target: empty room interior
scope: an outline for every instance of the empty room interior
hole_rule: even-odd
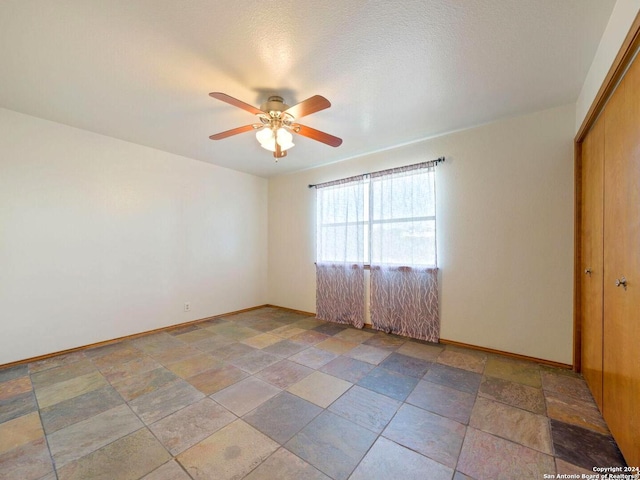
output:
[[[640,478],[640,62],[640,0],[459,0],[339,1],[3,0],[0,11],[0,480],[231,480],[412,480],[473,480],[567,478]]]

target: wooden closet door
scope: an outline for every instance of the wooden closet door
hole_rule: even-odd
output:
[[[603,397],[604,416],[628,464],[635,466],[640,464],[640,193],[640,61],[635,61],[612,96],[605,110],[605,133],[604,274],[604,358]],[[626,289],[620,282],[624,276],[627,282]]]
[[[582,372],[598,406],[602,411],[603,365],[603,232],[604,132],[604,120],[601,115],[582,142],[582,165],[581,268],[583,275],[581,286],[581,309],[582,313],[581,336],[581,357]]]

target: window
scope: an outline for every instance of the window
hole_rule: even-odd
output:
[[[436,266],[435,170],[432,162],[389,170],[324,184],[317,189],[317,262],[349,262],[353,263],[422,266]]]

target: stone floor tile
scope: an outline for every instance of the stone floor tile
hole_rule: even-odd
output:
[[[238,382],[239,381],[249,376],[249,374],[232,365],[224,364],[223,366],[206,371],[187,379],[187,381],[200,391],[206,395],[210,395]]]
[[[390,397],[400,401],[404,401],[414,388],[418,382],[418,378],[411,377],[387,370],[381,367],[377,367],[357,382],[358,385]]]
[[[281,392],[279,388],[254,377],[249,377],[234,384],[216,393],[211,396],[214,400],[238,416],[242,416],[254,409],[272,397]]]
[[[454,474],[453,480],[474,480],[474,479],[464,474],[459,471],[456,471]]]
[[[73,398],[86,393],[103,387],[108,385],[106,379],[97,370],[95,372],[73,378],[42,388],[35,389],[37,399],[40,408],[45,408],[68,399]]]
[[[566,476],[563,478],[572,478],[568,475],[577,475],[579,476],[574,478],[579,478],[586,479],[591,478],[587,476],[583,477],[582,475],[594,475],[593,469],[586,469],[573,465],[558,458],[555,459],[556,464],[556,468],[557,474]]]
[[[245,344],[257,349],[262,349],[269,346],[282,340],[283,339],[274,334],[267,333],[262,334],[258,335],[245,339],[239,342]]]
[[[555,466],[553,457],[540,452],[491,435],[469,427],[464,442],[457,467],[459,471],[478,480],[542,479],[545,474],[555,474]]]
[[[49,369],[83,360],[87,358],[82,350],[69,353],[57,355],[41,360],[29,363],[28,368],[30,373],[35,373]]]
[[[243,418],[248,423],[263,433],[281,444],[285,443],[309,423],[314,418],[323,411],[320,407],[297,396],[286,392],[282,392],[264,403]]]
[[[271,345],[263,349],[263,351],[283,357],[288,357],[308,348],[307,344],[295,342],[289,339],[285,339]]]
[[[290,340],[308,345],[314,345],[331,337],[313,330],[303,330],[303,332],[297,334],[290,337],[289,336]]]
[[[343,354],[356,347],[359,344],[352,342],[333,337],[329,338],[316,344],[315,347],[316,348],[328,351],[339,355]]]
[[[590,471],[595,466],[624,466],[625,462],[612,436],[602,434],[577,426],[551,419],[551,431],[555,455],[562,460]]]
[[[58,480],[136,480],[157,468],[171,459],[170,455],[153,435],[145,427],[135,432],[58,469]]]
[[[290,357],[288,359],[311,368],[316,369],[320,368],[334,359],[339,355],[323,350],[314,347],[310,347]]]
[[[575,425],[592,430],[605,435],[610,435],[609,430],[602,416],[595,403],[582,401],[575,398],[562,395],[552,391],[548,391],[545,395],[548,417],[566,423]]]
[[[349,382],[317,371],[291,386],[286,390],[325,409],[353,385]]]
[[[154,391],[172,381],[176,380],[177,376],[165,368],[161,367],[147,372],[129,377],[113,384],[114,387],[118,392],[126,401],[130,401],[140,396]]]
[[[47,445],[44,437],[41,438],[20,446],[0,455],[0,479],[5,480],[38,480],[54,471],[53,466]]]
[[[326,324],[327,322],[318,319],[314,317],[307,317],[291,324],[293,326],[307,330],[311,330],[319,326]]]
[[[282,389],[284,389],[293,384],[296,383],[312,373],[314,370],[305,366],[285,359],[262,370],[255,375],[256,377],[268,382]]]
[[[275,336],[276,335],[282,338],[290,338],[298,334],[305,332],[305,330],[291,325],[285,325],[269,332]]]
[[[407,356],[396,352],[393,352],[384,360],[380,364],[380,366],[388,370],[396,372],[405,375],[421,378],[427,371],[431,365],[431,363],[411,356]]]
[[[244,480],[332,480],[315,468],[284,448],[280,448],[259,466],[248,475]]]
[[[447,348],[437,357],[437,363],[443,364],[449,366],[466,370],[477,373],[483,373],[486,360],[486,355],[478,355],[469,351],[463,351]]]
[[[192,344],[191,345],[201,351],[212,354],[221,348],[231,344],[237,343],[236,341],[227,337],[219,335],[215,335],[199,341]]]
[[[2,423],[32,412],[37,410],[35,395],[32,390],[24,393],[10,397],[6,399],[0,400],[0,423]]]
[[[243,421],[236,420],[176,457],[194,480],[227,480],[243,478],[279,448],[278,444]]]
[[[367,345],[387,350],[393,351],[397,349],[407,342],[408,338],[396,335],[379,332],[363,343]]]
[[[163,365],[167,365],[173,363],[201,354],[201,351],[190,344],[185,344],[176,340],[180,344],[166,349],[162,349],[152,353],[149,353],[150,356]]]
[[[87,419],[69,426],[47,435],[50,451],[58,469],[62,466],[94,451],[106,445],[143,427],[142,423],[127,405],[123,404]]]
[[[261,319],[253,326],[251,328],[259,331],[266,332],[270,332],[283,326],[285,324],[276,319]]]
[[[491,400],[479,397],[475,403],[469,425],[479,430],[484,431],[547,454],[553,454],[549,423],[547,417],[539,415]]]
[[[209,327],[205,330],[208,330],[216,334],[225,336],[238,341],[252,337],[261,334],[263,332],[231,323],[227,323],[225,324],[219,324],[212,327]]]
[[[155,358],[156,356],[166,351],[171,351],[176,349],[189,347],[185,343],[166,333],[158,333],[140,337],[131,342],[133,346],[142,352]]]
[[[200,400],[205,395],[184,380],[179,379],[168,383],[154,391],[138,397],[129,403],[134,412],[148,425],[157,421],[176,411]]]
[[[361,344],[344,354],[346,356],[362,361],[375,365],[377,365],[381,362],[388,356],[391,354],[391,351],[363,344]]]
[[[177,335],[176,338],[186,343],[190,343],[190,344],[215,336],[215,333],[205,329],[200,328],[196,328],[188,332],[185,332]]]
[[[175,460],[173,460],[167,463],[166,463],[158,468],[152,472],[144,476],[141,480],[191,480],[191,478]]]
[[[251,374],[255,374],[261,370],[280,361],[281,357],[268,353],[262,350],[255,350],[240,357],[230,360],[233,365]]]
[[[145,356],[122,364],[115,365],[102,371],[102,373],[108,381],[112,384],[119,381],[124,380],[133,376],[141,374],[161,367],[161,365],[150,357]]]
[[[582,377],[576,377],[564,374],[550,373],[545,371],[541,371],[543,392],[550,391],[579,400],[591,403],[593,399],[585,381]]]
[[[374,442],[376,438],[376,434],[339,416],[325,410],[301,431],[285,444],[285,448],[292,452],[335,480],[346,480]]]
[[[27,393],[32,390],[32,384],[29,377],[28,376],[24,377],[20,377],[10,380],[3,382],[0,386],[0,401],[7,400],[13,397]]]
[[[330,336],[337,334],[348,328],[347,325],[331,322],[324,322],[324,323],[313,328],[314,331]]]
[[[31,378],[34,388],[42,388],[83,375],[95,372],[98,370],[90,360],[86,359],[80,361],[53,368],[47,370],[32,374]]]
[[[351,328],[347,328],[333,335],[334,338],[346,341],[357,344],[363,343],[373,337],[375,333],[361,329]]]
[[[374,365],[344,356],[340,356],[329,362],[320,369],[323,372],[342,379],[352,383],[356,383],[373,369]]]
[[[215,350],[211,350],[209,353],[213,356],[222,360],[228,361],[232,361],[256,350],[255,348],[245,344],[236,342],[232,342]]]
[[[435,383],[456,389],[471,394],[476,394],[480,385],[482,378],[480,374],[441,364],[435,363],[430,365],[429,369],[423,379],[430,382]]]
[[[455,468],[462,443],[465,436],[465,426],[452,420],[407,404],[404,404],[383,432],[383,436],[451,468]]]
[[[209,398],[205,398],[176,412],[149,426],[150,429],[162,444],[169,450],[172,455],[176,455],[199,442],[236,419],[234,415]]]
[[[546,410],[544,397],[541,389],[536,388],[495,377],[484,376],[479,389],[479,396],[497,401],[539,414],[545,414]]]
[[[417,343],[413,341],[408,341],[396,350],[398,353],[431,362],[435,362],[437,358],[444,349],[443,347],[437,344],[429,344]]]
[[[136,359],[142,357],[144,353],[133,347],[116,344],[122,347],[105,355],[98,356],[92,358],[92,361],[98,369],[103,370],[118,364],[125,363]]]
[[[4,423],[0,424],[0,455],[20,446],[30,443],[44,436],[44,433],[40,422],[40,418],[37,412],[33,412]]]
[[[516,360],[503,357],[494,356],[490,356],[487,360],[485,367],[484,374],[487,376],[497,377],[506,380],[527,385],[532,387],[541,388],[541,376],[539,366],[535,363]]]
[[[402,403],[401,402],[356,385],[349,390],[330,406],[329,410],[353,422],[377,433],[381,433],[394,415]]]
[[[395,478],[405,480],[450,480],[453,474],[452,469],[397,444],[387,439],[380,437],[358,466],[349,480],[387,480]]]
[[[50,434],[63,428],[111,409],[124,403],[123,399],[112,386],[107,386],[58,403],[49,407],[41,409],[40,416],[46,433]]]
[[[24,377],[29,375],[29,366],[25,364],[21,365],[17,365],[12,367],[4,368],[0,368],[0,384],[8,381],[16,379],[20,377]]]
[[[471,394],[445,386],[421,380],[406,400],[406,402],[437,414],[450,418],[463,424],[467,424],[476,399],[475,395]]]
[[[199,354],[179,361],[175,363],[167,364],[167,369],[168,369],[183,379],[191,377],[208,370],[223,366],[223,361],[207,354]]]

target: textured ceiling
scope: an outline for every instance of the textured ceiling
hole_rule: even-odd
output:
[[[496,119],[572,102],[576,100],[615,0],[406,0],[400,1],[272,0],[1,0],[0,5],[0,106],[57,122],[261,176],[272,176],[328,163]],[[253,122],[253,115],[208,97],[211,91],[221,91],[258,107],[271,94],[281,94],[290,106],[317,93],[329,99],[333,107],[304,118],[300,123],[342,137],[344,144],[336,149],[296,135],[290,154],[276,164],[270,153],[260,148],[252,132],[215,142],[208,135]]]

